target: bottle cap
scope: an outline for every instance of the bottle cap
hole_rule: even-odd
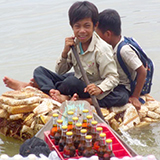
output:
[[[68,115],[73,115],[75,113],[72,111],[68,111],[68,113],[67,111]]]
[[[72,120],[77,121],[78,121],[78,117],[73,117]]]
[[[63,123],[63,120],[61,119],[57,119],[57,123]]]
[[[78,127],[81,127],[83,125],[80,123],[76,123],[77,128]]]
[[[106,139],[106,143],[112,143],[112,139]]]
[[[88,109],[84,109],[83,112],[84,113],[88,113],[90,111]]]
[[[81,129],[81,133],[87,133],[87,129]]]
[[[91,115],[87,115],[87,119],[92,119],[94,117]]]
[[[94,125],[95,125],[99,122],[95,121],[90,122]]]
[[[100,133],[100,137],[106,137],[106,134],[104,133]]]
[[[67,126],[65,125],[61,127],[63,128],[61,129],[67,129]]]
[[[56,117],[58,117],[58,115],[59,114],[55,113],[51,116]]]
[[[69,131],[65,133],[67,134],[66,135],[70,136],[73,135],[73,132]]]
[[[102,131],[104,129],[101,127],[97,127],[96,130],[98,131]]]
[[[92,136],[90,135],[85,136],[86,139],[92,139]]]

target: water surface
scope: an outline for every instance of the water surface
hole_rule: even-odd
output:
[[[76,1],[70,0],[16,0],[1,0],[0,3],[0,73],[0,94],[9,90],[9,89],[5,87],[2,80],[5,75],[22,81],[29,81],[32,77],[32,73],[35,68],[40,65],[44,66],[52,70],[54,70],[55,63],[57,58],[62,52],[64,45],[64,38],[73,34],[68,21],[68,10],[71,4]],[[134,37],[141,45],[148,55],[153,60],[155,67],[155,69],[151,94],[154,98],[160,101],[160,76],[158,71],[160,67],[160,37],[159,39],[160,31],[160,0],[103,0],[99,1],[95,0],[91,0],[98,8],[101,11],[107,8],[112,8],[117,10],[121,16],[122,20],[122,34],[128,36]],[[155,154],[159,159],[160,155],[159,151],[160,147],[160,141],[159,143],[160,136],[159,123],[157,123],[141,129],[136,129],[126,133],[125,134],[124,138],[127,137],[126,141],[140,154],[146,155],[150,153]],[[12,156],[18,152],[18,148],[22,142],[5,137],[0,135],[0,153],[6,153]]]

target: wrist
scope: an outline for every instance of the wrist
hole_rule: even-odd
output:
[[[139,99],[139,97],[137,96],[132,95],[131,98],[134,98]]]

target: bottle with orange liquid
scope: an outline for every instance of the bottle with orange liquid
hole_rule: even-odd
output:
[[[78,155],[81,156],[82,156],[82,154],[85,148],[86,142],[85,137],[87,134],[87,130],[85,129],[81,129],[80,133],[81,131],[81,137],[80,142],[78,146]]]
[[[61,137],[58,144],[59,146],[59,150],[60,152],[64,150],[63,149],[66,143],[66,138],[67,126],[62,126],[62,132]]]
[[[72,118],[74,114],[74,112],[73,111],[69,111],[67,112],[68,114],[68,131],[73,131],[73,122]]]
[[[54,138],[55,142],[54,140],[55,145],[58,145],[59,141],[61,137],[61,132],[62,132],[61,128],[63,121],[62,119],[58,119],[57,122],[57,131],[54,136]]]
[[[82,129],[87,129],[87,116],[89,112],[89,110],[87,109],[85,109],[81,112],[83,112],[83,116],[82,114],[83,118],[82,125]]]
[[[113,154],[112,143],[112,139],[106,139],[107,148],[105,149],[107,149],[107,153],[106,154],[109,154],[110,159],[111,157],[115,157],[114,152]],[[105,156],[104,154],[104,159],[105,157]]]
[[[90,135],[91,135],[91,132],[92,124],[91,124],[93,116],[91,115],[87,115],[87,134]]]
[[[63,157],[66,158],[74,157],[76,152],[76,150],[73,144],[73,132],[69,131],[67,132],[66,133],[66,145],[64,146],[63,153]]]
[[[92,149],[92,136],[91,135],[87,135],[85,138],[86,142],[86,145],[85,150],[84,150],[82,155],[85,157],[89,157],[88,158],[94,155],[95,153],[94,149]]]
[[[82,124],[80,123],[76,123],[76,133],[73,139],[74,145],[77,150],[78,148],[78,146],[80,142],[81,137],[81,133],[80,132],[82,128]]]
[[[103,160],[104,155],[107,151],[106,138],[106,134],[104,133],[100,133],[100,140],[99,147],[97,153],[97,154],[99,158],[99,160]]]
[[[72,130],[73,134],[73,138],[75,136],[76,132],[76,124],[78,121],[78,117],[74,117],[72,118],[73,122],[73,132]]]
[[[53,125],[50,131],[50,138],[53,139],[54,139],[54,136],[57,131],[57,124],[58,114],[56,113],[52,115],[53,123]]]
[[[96,141],[94,142],[93,149],[97,152],[99,147],[100,139],[100,133],[104,132],[103,131],[103,128],[101,127],[97,127],[96,130]]]
[[[94,120],[94,121],[91,122],[92,126],[91,128],[92,140],[92,145],[93,147],[95,140],[96,142],[96,130],[98,122]]]

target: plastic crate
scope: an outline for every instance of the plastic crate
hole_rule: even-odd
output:
[[[113,153],[114,153],[116,157],[121,158],[125,156],[127,156],[132,157],[132,156],[129,152],[121,142],[107,126],[107,125],[103,123],[99,123],[98,126],[101,126],[103,128],[103,132],[106,133],[106,138],[108,138],[112,139]],[[54,140],[50,139],[50,131],[46,131],[45,133],[44,131],[44,139],[48,145],[50,149],[50,150],[54,150],[58,153],[59,157],[63,160],[66,160],[70,158],[64,158],[63,156],[63,152],[59,152],[59,146],[54,145]],[[76,154],[75,157],[71,157],[74,159],[78,159],[82,157],[78,156],[78,150],[76,150]]]

